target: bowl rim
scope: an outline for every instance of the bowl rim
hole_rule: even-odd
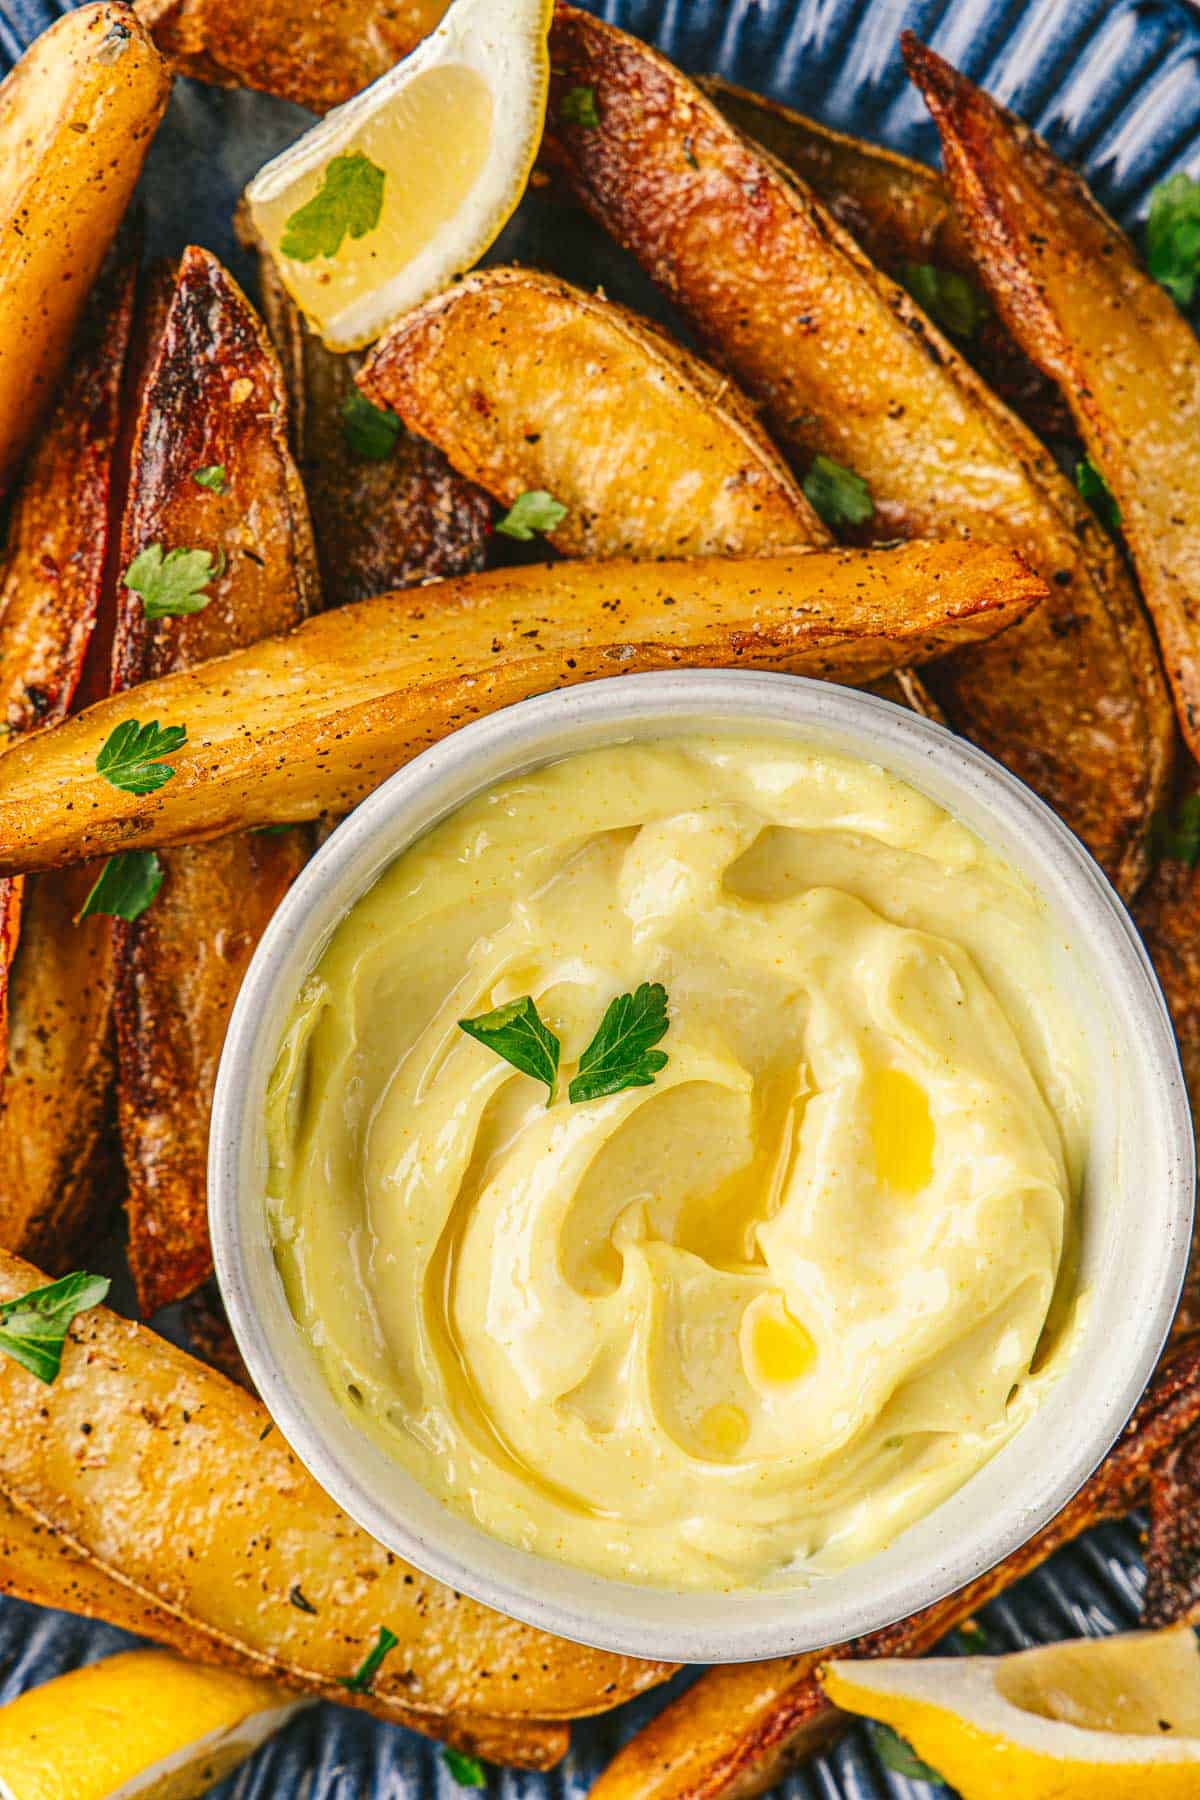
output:
[[[1053,811],[1002,765],[944,727],[868,692],[798,676],[737,670],[689,670],[611,677],[533,697],[475,721],[426,750],[382,783],[330,836],[288,891],[254,953],[231,1016],[214,1093],[209,1161],[209,1213],[216,1274],[233,1332],[252,1379],[283,1436],[317,1483],[359,1527],[424,1573],[511,1617],[598,1649],[677,1662],[737,1662],[814,1650],[877,1630],[936,1602],[1012,1554],[1062,1508],[1109,1452],[1145,1389],[1169,1332],[1187,1268],[1197,1170],[1191,1112],[1169,1013],[1152,965],[1128,912],[1088,852]],[[1165,1171],[1162,1236],[1139,1232],[1154,1269],[1147,1305],[1108,1322],[1106,1337],[1126,1340],[1119,1379],[1080,1420],[1074,1414],[1020,1492],[1008,1492],[966,1541],[929,1546],[840,1610],[822,1599],[834,1577],[807,1588],[678,1590],[625,1583],[520,1550],[455,1515],[354,1426],[336,1402],[289,1312],[268,1244],[254,1134],[283,1016],[341,916],[408,845],[474,795],[517,773],[601,743],[689,731],[821,740],[871,761],[901,761],[899,775],[953,811],[984,812],[997,830],[966,820],[985,840],[1015,834],[1043,861],[1035,884],[1087,915],[1084,956],[1095,973],[1110,956],[1116,973],[1105,989],[1126,1004],[1153,1072],[1148,1090]],[[978,1473],[890,1545],[853,1568],[872,1571],[932,1522],[952,1515],[959,1497],[1050,1416],[1080,1361],[1078,1345],[1068,1366],[1031,1417]]]

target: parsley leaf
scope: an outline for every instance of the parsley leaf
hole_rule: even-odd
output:
[[[474,1019],[457,1021],[461,1029],[520,1071],[545,1084],[548,1089],[547,1107],[552,1104],[555,1094],[560,1054],[560,1041],[541,1020],[535,1003],[530,996],[524,996]]]
[[[55,1282],[0,1305],[0,1349],[43,1382],[52,1384],[59,1372],[68,1327],[77,1315],[98,1305],[105,1299],[111,1285],[107,1278],[82,1272],[75,1272]]]
[[[354,1675],[347,1678],[339,1678],[339,1684],[352,1693],[366,1694],[371,1692],[374,1679],[387,1655],[398,1645],[400,1639],[386,1627],[380,1626],[377,1644],[368,1654]]]
[[[442,1750],[442,1757],[449,1774],[460,1787],[480,1789],[486,1787],[486,1775],[483,1765],[478,1758],[463,1753],[445,1745]]]
[[[133,559],[123,577],[123,585],[142,598],[146,618],[151,620],[197,613],[209,604],[211,596],[202,590],[223,571],[224,562],[216,563],[211,553],[205,550],[176,548],[164,554],[162,545],[154,542]]]
[[[377,227],[381,215],[385,181],[385,171],[360,151],[337,156],[327,164],[320,189],[287,219],[280,253],[297,261],[310,262],[321,256],[331,259],[338,253],[346,236],[358,240]]]
[[[342,431],[346,442],[355,453],[367,459],[383,461],[393,452],[402,422],[393,411],[377,407],[356,387],[347,396],[340,409]]]
[[[976,1618],[969,1618],[950,1634],[950,1639],[963,1655],[971,1656],[994,1653],[996,1648],[986,1627]]]
[[[1178,171],[1152,191],[1146,227],[1147,260],[1150,273],[1167,291],[1181,308],[1189,308],[1195,299],[1200,276],[1200,180]]]
[[[156,720],[141,726],[136,719],[128,719],[113,729],[96,758],[95,769],[115,787],[138,796],[154,792],[174,776],[174,768],[155,759],[174,752],[186,743],[187,734],[185,726],[167,726],[160,728]]]
[[[495,526],[496,531],[516,540],[525,542],[532,541],[536,533],[552,531],[566,517],[568,509],[544,490],[531,490],[521,494],[507,513]]]
[[[162,886],[163,872],[159,859],[153,851],[134,850],[115,854],[109,857],[87,896],[75,922],[93,915],[103,915],[133,922],[150,906]]]
[[[944,1786],[940,1774],[919,1758],[906,1741],[890,1727],[875,1721],[870,1721],[869,1725],[875,1751],[880,1761],[888,1770],[909,1778]]]
[[[971,339],[991,309],[979,288],[960,272],[928,264],[905,261],[900,270],[901,283],[926,314],[950,335],[963,339]]]
[[[1150,856],[1155,863],[1168,860],[1184,862],[1188,867],[1195,867],[1200,858],[1200,793],[1194,792],[1184,798],[1173,817],[1164,813],[1156,813],[1151,822],[1149,841]]]
[[[610,1003],[595,1035],[580,1058],[579,1069],[568,1088],[570,1102],[578,1103],[622,1091],[628,1087],[650,1085],[669,1060],[666,1053],[653,1048],[668,1031],[667,993],[661,984],[642,983],[633,994],[621,994]]]
[[[1111,532],[1118,530],[1121,522],[1120,510],[1103,475],[1095,467],[1088,458],[1076,464],[1076,484],[1080,494],[1092,509],[1102,524]]]
[[[581,85],[570,88],[563,96],[559,108],[559,117],[561,122],[590,128],[599,127],[601,120],[594,87]]]
[[[858,525],[870,519],[875,512],[867,482],[826,455],[817,454],[802,482],[803,491],[820,518],[829,526]]]
[[[224,464],[214,464],[194,471],[193,479],[199,485],[219,495],[225,492],[227,481],[227,472]]]

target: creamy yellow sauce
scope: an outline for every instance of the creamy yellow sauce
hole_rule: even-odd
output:
[[[344,919],[297,1000],[269,1091],[269,1213],[291,1307],[345,1407],[425,1487],[499,1537],[602,1574],[686,1588],[794,1582],[873,1553],[953,1491],[1027,1419],[1063,1358],[1090,1101],[1080,1034],[1055,980],[1055,934],[1038,897],[976,837],[911,787],[878,767],[778,739],[639,742],[570,758],[490,790],[404,853]],[[611,998],[654,981],[669,994],[668,1064],[650,1085],[571,1105],[567,1081]],[[558,1097],[457,1028],[459,1022],[527,994],[563,1044]]]

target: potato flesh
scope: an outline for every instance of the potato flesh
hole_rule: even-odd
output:
[[[0,1488],[14,1504],[46,1521],[76,1549],[165,1607],[179,1609],[202,1633],[231,1642],[249,1656],[344,1699],[337,1680],[356,1672],[385,1623],[401,1641],[374,1682],[375,1695],[415,1713],[483,1713],[495,1717],[563,1719],[607,1708],[663,1678],[664,1666],[587,1650],[510,1620],[411,1570],[348,1520],[305,1472],[257,1400],[144,1328],[99,1307],[76,1321],[60,1374],[51,1388],[0,1355]],[[0,1302],[42,1285],[38,1270],[0,1251]],[[307,1614],[288,1599],[296,1583],[318,1611]]]
[[[554,158],[582,203],[641,262],[763,410],[775,438],[802,464],[822,452],[867,480],[876,510],[865,531],[879,541],[955,530],[1017,547],[1050,584],[1050,602],[1001,642],[928,672],[929,685],[956,727],[1008,764],[1059,811],[1127,893],[1144,873],[1144,833],[1165,789],[1173,742],[1169,704],[1148,627],[1113,546],[1048,456],[899,289],[878,272],[805,190],[741,138],[689,81],[646,46],[572,7],[559,7],[552,31],[552,121],[564,91],[578,84],[595,88],[601,124],[590,128],[555,124]]]
[[[853,1658],[918,1655],[1062,1546],[1104,1519],[1122,1516],[1140,1498],[1154,1468],[1200,1422],[1200,1343],[1193,1338],[1161,1366],[1122,1437],[1102,1465],[1060,1514],[1010,1557],[946,1599],[898,1623],[839,1648],[750,1664],[717,1666],[706,1673],[625,1746],[592,1789],[590,1800],[746,1800],[766,1792],[791,1768],[817,1752],[851,1722],[826,1701],[815,1670],[831,1655]]]
[[[477,273],[404,318],[376,348],[359,382],[367,395],[441,448],[454,466],[509,507],[526,491],[546,491],[568,511],[547,537],[564,554],[580,557],[730,555],[829,543],[831,537],[731,383],[622,308],[539,272],[514,269]]]
[[[1165,291],[1144,270],[1129,241],[1097,206],[1080,178],[1057,160],[1038,138],[938,57],[912,41],[909,62],[938,124],[956,208],[994,302],[1023,348],[1062,388],[1089,456],[1117,501],[1123,531],[1156,629],[1181,728],[1194,755],[1200,755],[1200,341]]]
[[[170,79],[160,56],[129,6],[105,2],[68,13],[38,38],[0,87],[0,492],[10,479],[18,459],[53,392],[90,289],[119,226],[170,92]]]
[[[571,563],[498,571],[359,603],[312,619],[292,633],[113,698],[0,757],[0,876],[138,845],[165,845],[348,809],[403,763],[457,726],[530,695],[606,675],[686,667],[779,669],[858,684],[1008,627],[1045,596],[1045,588],[1015,555],[992,546],[928,542],[875,552],[831,551],[655,563]],[[170,760],[176,776],[152,795],[130,795],[94,773],[97,754],[117,724],[132,717],[186,726],[189,743]]]

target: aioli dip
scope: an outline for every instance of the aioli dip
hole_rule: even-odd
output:
[[[574,756],[489,790],[421,839],[350,909],[298,997],[270,1084],[268,1208],[288,1299],[346,1410],[426,1488],[500,1538],[608,1576],[692,1588],[792,1582],[871,1554],[953,1491],[1027,1420],[1063,1361],[1072,1316],[1073,1250],[1091,1102],[1080,1035],[1054,977],[1054,933],[1041,901],[1008,865],[935,804],[880,767],[785,740],[712,737],[645,741]],[[566,1086],[609,1001],[649,980],[668,992],[667,1065],[650,1084],[572,1105]],[[563,1045],[557,1098],[457,1025],[525,994]]]

